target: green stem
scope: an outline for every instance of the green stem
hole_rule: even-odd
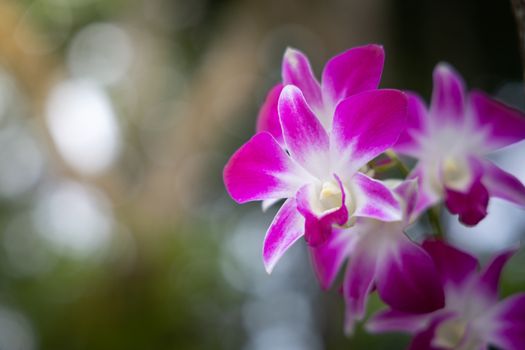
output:
[[[400,158],[399,158],[395,152],[391,150],[387,150],[385,153],[391,160],[394,164],[392,167],[395,166],[399,169],[404,177],[407,177],[410,171],[409,169]]]
[[[439,208],[440,207],[436,206],[431,208],[427,211],[429,222],[433,229],[435,234],[435,237],[440,240],[444,238],[444,232],[439,217]]]
[[[372,168],[374,171],[375,172],[380,174],[390,170],[394,168],[398,167],[398,165],[396,162],[392,161],[389,162],[389,163],[381,165],[374,165]]]

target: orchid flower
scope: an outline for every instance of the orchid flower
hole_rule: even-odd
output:
[[[430,350],[453,349],[461,350],[478,349],[487,349],[489,345],[508,350],[520,350],[525,348],[525,292],[498,302],[498,282],[502,268],[515,251],[507,251],[497,256],[483,269],[479,272],[476,258],[441,241],[425,241],[423,247],[432,257],[438,269],[445,294],[445,305],[442,309],[426,314],[412,314],[393,309],[380,312],[370,319],[366,327],[373,332],[404,331],[415,335],[410,346],[411,350]]]
[[[459,74],[446,64],[439,64],[434,71],[434,86],[430,109],[428,111],[421,99],[416,94],[409,94],[408,121],[407,129],[400,137],[394,149],[398,152],[419,159],[417,164],[409,177],[419,177],[421,194],[417,210],[421,211],[443,199],[446,205],[453,214],[459,214],[460,221],[467,225],[475,225],[486,216],[489,197],[497,197],[525,207],[525,188],[520,181],[485,158],[486,154],[525,139],[525,115],[491,98],[482,92],[476,90],[466,95],[463,81]]]
[[[353,95],[339,102],[334,112],[332,129],[327,131],[310,107],[300,89],[293,85],[288,85],[282,89],[278,103],[278,110],[284,145],[280,145],[273,135],[265,131],[256,134],[233,155],[226,165],[223,174],[226,187],[231,197],[239,203],[258,200],[286,199],[273,221],[266,235],[263,250],[263,261],[269,273],[277,261],[289,247],[303,235],[309,245],[319,245],[331,235],[333,226],[343,227],[351,224],[355,217],[371,217],[385,221],[401,220],[401,210],[398,202],[389,188],[379,181],[371,178],[359,171],[368,162],[393,145],[405,126],[406,100],[404,94],[396,90],[372,90]]]
[[[325,66],[322,75],[322,83],[318,82],[314,74],[307,56],[297,49],[289,48],[285,51],[282,64],[282,82],[274,86],[269,92],[259,112],[257,120],[256,131],[261,132],[266,131],[272,134],[281,145],[285,146],[278,110],[278,101],[284,85],[295,85],[301,90],[308,105],[328,133],[332,125],[333,117],[337,104],[347,97],[357,93],[378,88],[382,73],[385,55],[382,46],[371,44],[353,48],[331,58]],[[278,201],[274,199],[262,201],[263,210],[267,209]]]
[[[409,180],[398,185],[394,190],[403,208],[403,217],[400,221],[385,222],[369,218],[359,218],[351,228],[341,230],[322,246],[310,248],[311,256],[316,274],[323,288],[329,288],[347,258],[349,259],[343,282],[343,291],[346,307],[345,331],[350,335],[353,331],[355,322],[364,318],[368,296],[375,287],[383,301],[392,307],[408,312],[424,313],[441,308],[444,304],[443,291],[439,282],[439,275],[429,254],[407,237],[404,231],[415,218],[414,211],[417,198],[417,181]]]
[[[287,85],[295,85],[301,90],[310,109],[317,117],[326,130],[330,130],[335,110],[339,102],[352,95],[368,90],[377,89],[380,81],[384,63],[384,51],[381,45],[366,45],[350,49],[330,59],[323,70],[321,83],[317,82],[308,59],[303,53],[295,49],[288,48],[285,53],[282,65],[282,83],[278,84],[271,89],[259,113],[257,124],[257,132],[266,131],[270,132],[279,143],[283,144],[283,136],[278,114],[278,100],[283,87]]]

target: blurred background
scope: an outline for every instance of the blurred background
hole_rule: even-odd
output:
[[[302,241],[286,255],[270,277],[264,272],[261,256],[262,239],[276,209],[263,214],[258,204],[238,206],[224,192],[221,171],[230,154],[253,134],[257,111],[269,88],[280,80],[280,61],[287,45],[299,48],[308,55],[318,76],[326,59],[350,47],[370,43],[383,43],[387,56],[382,86],[418,91],[429,100],[432,68],[438,61],[448,61],[463,74],[469,86],[481,88],[522,109],[524,100],[518,38],[509,1],[353,0],[247,0],[0,0],[0,350],[66,349],[177,349],[310,350],[326,349],[402,349],[409,340],[403,335],[370,336],[360,331],[351,340],[342,335],[343,303],[336,289],[323,293],[315,282]],[[522,239],[525,223],[522,210],[492,200],[489,217],[474,229],[465,229],[446,217],[455,242],[483,257]],[[525,254],[519,253],[506,267],[503,295],[525,289]],[[496,162],[525,181],[524,145],[516,145],[493,156]],[[371,310],[382,307],[373,297]]]

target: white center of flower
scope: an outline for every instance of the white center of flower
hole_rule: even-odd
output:
[[[338,184],[332,181],[328,181],[323,183],[319,196],[319,200],[321,207],[323,211],[328,211],[339,208],[342,203],[342,193],[340,188]]]
[[[432,345],[449,349],[456,348],[460,344],[464,337],[466,332],[467,326],[466,322],[458,318],[443,322],[436,330],[435,337],[432,342]]]
[[[459,190],[463,190],[467,186],[470,181],[471,174],[467,165],[465,161],[458,161],[457,159],[450,157],[446,157],[442,162],[442,168],[441,166],[443,181],[446,187]]]

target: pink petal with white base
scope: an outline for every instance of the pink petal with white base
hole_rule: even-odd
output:
[[[434,82],[430,113],[435,122],[441,124],[449,122],[457,123],[461,124],[464,123],[465,109],[464,83],[461,77],[453,68],[446,64],[440,63],[435,69],[433,74]]]
[[[376,275],[377,256],[373,252],[368,246],[373,244],[370,239],[360,241],[356,244],[354,252],[348,265],[343,284],[343,293],[345,301],[345,330],[347,334],[352,334],[354,328],[355,322],[363,319],[365,314],[368,297],[373,288]]]
[[[332,138],[333,145],[338,153],[337,161],[341,171],[351,173],[356,171],[368,162],[392,146],[397,140],[399,135],[406,125],[406,118],[407,100],[404,94],[396,90],[373,90],[354,95],[340,102],[336,109],[333,123]]]
[[[325,103],[329,103],[335,109],[338,102],[345,98],[360,92],[376,89],[379,85],[384,63],[384,51],[381,45],[367,45],[350,49],[330,59],[323,70],[322,79],[323,96],[325,99]]]
[[[478,127],[482,130],[487,133],[486,142],[489,146],[488,151],[495,150],[520,141],[525,139],[525,115],[520,111],[504,104],[492,98],[480,91],[473,91],[470,96],[471,103],[473,107],[474,113],[479,123]]]
[[[283,88],[283,84],[277,84],[270,90],[261,108],[257,119],[256,130],[257,132],[261,132],[266,131],[273,135],[276,140],[282,145],[284,143],[282,133],[281,126],[278,113],[278,102],[280,94]]]
[[[388,235],[387,241],[376,249],[376,253],[381,255],[376,267],[376,284],[378,292],[384,302],[395,310],[416,313],[426,313],[434,311],[443,307],[445,299],[442,285],[439,279],[439,275],[431,258],[422,248],[408,239],[402,231],[397,232],[384,232],[383,235]]]
[[[313,73],[309,60],[303,53],[295,49],[288,48],[285,53],[282,66],[282,79],[283,85],[295,85],[302,91],[308,104],[314,111],[318,111],[322,110],[323,103],[322,99],[321,88]]]
[[[525,186],[517,178],[501,169],[494,164],[488,161],[484,161],[484,174],[482,180],[483,183],[486,187],[491,196],[501,198],[516,204],[525,208]]]
[[[401,206],[389,188],[380,181],[371,178],[359,172],[354,175],[352,179],[355,190],[354,190],[356,206],[353,216],[374,218],[383,221],[396,221],[401,220],[403,215]]]
[[[509,350],[520,350],[525,349],[525,293],[521,293],[504,300],[487,313],[486,321],[487,327],[486,332],[487,341],[492,344],[502,349]]]
[[[444,286],[461,287],[478,268],[478,263],[477,259],[470,255],[440,241],[434,240],[428,240],[423,243],[423,247],[431,256],[435,264]]]
[[[296,201],[292,197],[285,202],[276,215],[265,237],[263,248],[263,261],[267,272],[270,273],[278,261],[291,245],[304,235],[304,219],[297,210]]]
[[[296,86],[288,85],[282,90],[278,105],[279,114],[286,147],[293,159],[313,174],[319,177],[323,177],[330,174],[326,174],[329,145],[328,135],[315,115],[310,109],[306,102],[302,93]]]
[[[400,134],[399,138],[394,146],[395,151],[401,154],[417,157],[420,155],[420,142],[418,138],[426,132],[426,126],[428,113],[426,105],[420,97],[414,93],[405,92],[408,98],[407,117],[407,125],[405,130]]]
[[[431,320],[431,314],[420,314],[410,313],[389,309],[387,310],[381,311],[372,316],[366,323],[366,330],[373,333],[392,332],[406,332],[412,334],[426,328]]]
[[[328,241],[321,245],[316,247],[309,247],[310,255],[313,267],[317,277],[323,289],[329,289],[333,283],[346,258],[350,253],[356,241],[356,235],[349,234],[348,230],[340,229],[335,229],[331,237]]]
[[[239,203],[275,198],[285,198],[293,196],[298,189],[304,182],[304,170],[294,163],[273,137],[268,133],[264,132],[255,135],[238,150],[234,154],[225,166],[223,173],[224,182],[227,190],[232,198]]]

